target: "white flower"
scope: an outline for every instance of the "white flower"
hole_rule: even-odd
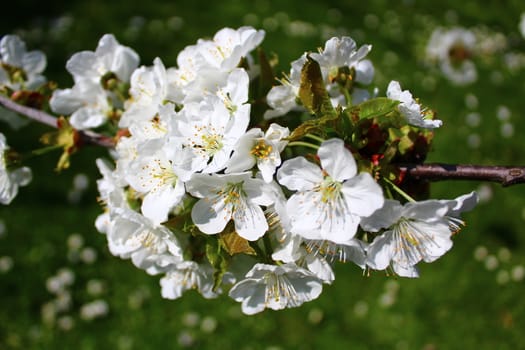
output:
[[[338,139],[332,139],[322,143],[318,151],[320,161],[322,169],[316,165],[307,161],[304,157],[298,157],[285,161],[277,173],[278,182],[291,190],[298,191],[290,197],[287,203],[287,211],[291,221],[291,232],[302,236],[308,239],[328,240],[337,243],[344,243],[353,238],[356,233],[361,218],[371,215],[374,211],[382,206],[384,200],[380,186],[373,179],[369,173],[363,173],[357,174],[357,165],[350,151],[346,149],[342,140]]]
[[[5,136],[0,132],[0,203],[7,205],[11,203],[18,193],[18,187],[28,185],[32,178],[32,174],[30,168],[26,167],[21,167],[14,169],[8,168],[6,157],[6,153],[9,148],[6,142]]]
[[[72,74],[75,84],[71,89],[59,89],[54,92],[50,101],[50,107],[56,113],[71,115],[70,121],[72,126],[78,129],[88,129],[97,127],[103,124],[115,107],[121,107],[122,103],[112,91],[106,89],[102,80],[106,74],[113,73],[121,82],[128,82],[131,74],[137,67],[139,60],[138,55],[130,48],[120,45],[112,35],[106,34],[100,40],[95,52],[89,51],[83,51],[73,55],[66,64],[66,68]]]
[[[270,308],[274,310],[280,310],[286,308],[297,307],[306,302],[316,299],[322,291],[322,281],[309,272],[292,264],[286,264],[281,266],[261,264],[257,264],[246,274],[246,278],[233,286],[228,295],[235,300],[242,303],[242,311],[246,314],[251,315],[262,311],[266,308]]]
[[[406,118],[408,123],[412,125],[424,128],[436,128],[442,126],[442,121],[440,120],[424,119],[424,115],[421,110],[421,106],[414,100],[411,93],[407,90],[402,91],[399,82],[395,81],[391,81],[388,86],[387,91],[387,97],[393,100],[400,101],[398,108],[400,113]]]
[[[166,70],[160,58],[155,58],[153,67],[149,67],[141,66],[132,73],[130,83],[130,88],[129,92],[132,97],[127,102],[125,106],[125,110],[119,122],[119,127],[128,127],[137,122],[142,121],[149,121],[159,112],[159,106],[163,105],[168,96],[168,79]]]
[[[170,267],[165,276],[160,281],[162,297],[168,299],[176,299],[182,296],[185,291],[195,289],[199,291],[203,297],[208,298],[206,299],[217,297],[218,294],[213,291],[214,280],[213,277],[213,271],[210,266],[202,266],[193,261],[182,261]]]
[[[414,266],[422,260],[426,262],[433,262],[444,254],[451,248],[453,243],[451,239],[452,234],[456,232],[462,223],[457,216],[461,211],[470,210],[477,201],[476,193],[472,193],[453,200],[430,200],[419,202],[413,202],[402,205],[398,202],[393,200],[387,200],[382,208],[369,217],[363,220],[361,224],[364,230],[371,232],[377,232],[382,229],[388,229],[375,238],[368,248],[367,255],[367,265],[381,271],[391,265],[398,275],[408,277],[417,277],[417,271]]]
[[[255,164],[261,172],[263,179],[268,183],[272,181],[276,168],[281,165],[281,159],[280,154],[286,146],[287,141],[282,140],[290,134],[288,128],[282,127],[277,124],[272,123],[264,134],[261,129],[255,128],[250,130],[240,138],[232,156],[228,163],[226,173],[233,172],[239,172],[251,169]]]
[[[180,202],[185,193],[184,183],[177,174],[177,167],[175,163],[175,151],[176,145],[167,143],[160,149],[153,147],[147,147],[151,144],[145,144],[140,151],[142,155],[130,163],[125,178],[132,188],[144,195],[141,208],[143,215],[152,220],[154,224],[159,224],[167,220],[169,212]]]
[[[274,202],[267,184],[263,180],[251,178],[251,173],[236,174],[218,175],[195,174],[186,184],[187,191],[197,198],[202,198],[193,206],[191,216],[194,223],[203,233],[214,234],[222,232],[229,221],[233,219],[236,232],[242,237],[253,242],[265,234],[268,228],[268,224],[261,206],[268,206]]]
[[[255,30],[254,28],[245,26],[237,29],[223,28],[215,34],[212,41],[208,41],[200,40],[198,43],[199,47],[199,51],[210,66],[228,71],[234,68],[239,64],[242,57],[244,57],[261,43],[266,33],[262,30]]]
[[[84,51],[76,53],[67,61],[66,68],[73,76],[75,83],[81,80],[87,79],[95,83],[100,84],[100,79],[106,74],[110,72],[115,74],[122,82],[128,82],[132,73],[137,67],[139,63],[139,56],[135,51],[128,47],[119,44],[113,35],[107,33],[99,41],[96,51]]]
[[[16,35],[4,35],[0,41],[0,63],[4,64],[12,68],[17,68],[22,70],[24,77],[16,77],[13,81],[13,77],[0,65],[0,85],[5,85],[14,90],[18,90],[24,88],[29,90],[36,89],[46,81],[45,77],[41,74],[44,70],[47,64],[46,57],[42,51],[27,51],[25,43]]]
[[[183,146],[180,156],[182,170],[186,171],[187,175],[181,174],[186,179],[193,173],[200,171],[207,173],[212,173],[224,169],[239,138],[245,133],[249,120],[249,115],[242,114],[232,118],[229,112],[221,100],[216,96],[209,96],[200,103],[189,103],[179,112],[172,128],[173,135]]]
[[[157,274],[165,271],[167,266],[182,261],[182,249],[180,243],[171,231],[165,227],[154,225],[151,220],[132,210],[127,208],[110,208],[110,222],[107,228],[107,236],[109,249],[111,253],[124,259],[131,258],[134,265],[150,274]]]
[[[70,121],[72,126],[80,130],[98,127],[104,123],[113,109],[109,103],[107,94],[100,85],[89,80],[80,80],[71,89],[59,89],[54,92],[50,100],[50,107],[56,113],[67,115],[71,115]]]

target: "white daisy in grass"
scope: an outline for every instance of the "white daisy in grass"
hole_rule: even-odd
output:
[[[285,161],[277,173],[279,183],[296,192],[288,200],[286,208],[291,222],[291,232],[300,235],[306,239],[325,240],[344,244],[355,236],[361,218],[371,215],[374,211],[382,206],[384,201],[381,189],[369,173],[363,173],[357,174],[357,165],[350,151],[346,149],[342,140],[338,139],[331,139],[322,143],[317,153],[320,160],[321,168],[302,157],[298,157]]]
[[[246,275],[244,280],[242,280],[233,286],[228,295],[235,300],[242,303],[242,310],[245,314],[250,315],[258,313],[262,311],[266,308],[270,308],[274,310],[280,310],[286,308],[298,307],[304,303],[316,299],[322,291],[322,285],[323,281],[318,278],[308,271],[293,264],[276,265],[256,264]]]
[[[239,236],[251,241],[258,240],[268,229],[268,224],[261,206],[268,206],[274,202],[271,190],[263,180],[250,177],[251,173],[221,175],[213,174],[195,174],[186,184],[187,191],[194,196],[201,199],[193,206],[191,216],[194,223],[204,234],[216,234],[222,232],[230,220],[234,220],[235,230]]]

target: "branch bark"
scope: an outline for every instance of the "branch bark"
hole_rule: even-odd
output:
[[[452,164],[431,163],[417,165],[411,164],[407,164],[399,166],[400,170],[410,177],[417,179],[422,179],[431,181],[454,180],[469,180],[499,182],[504,187],[516,184],[525,183],[525,167],[513,166],[492,166]]]
[[[7,97],[0,94],[0,105],[2,105],[6,108],[23,115],[31,119],[54,128],[58,128],[57,118],[41,110],[21,105],[13,101]],[[115,143],[112,138],[90,131],[83,131],[79,130],[78,133],[83,143],[88,144],[92,144],[108,148],[114,147]]]

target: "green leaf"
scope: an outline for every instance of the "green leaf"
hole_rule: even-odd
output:
[[[390,113],[395,111],[399,101],[392,100],[388,98],[384,97],[378,97],[363,102],[358,105],[354,106],[360,119],[370,119],[385,116]]]
[[[302,103],[307,109],[310,112],[319,117],[328,115],[335,116],[336,112],[331,103],[330,98],[326,90],[324,81],[319,64],[309,56],[307,56],[307,60],[302,69],[299,93],[299,98]]]

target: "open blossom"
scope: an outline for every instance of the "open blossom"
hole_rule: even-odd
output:
[[[121,82],[128,82],[132,73],[138,65],[139,57],[133,50],[118,43],[113,35],[107,34],[100,39],[96,51],[85,51],[74,54],[66,64],[66,68],[72,74],[75,84],[71,89],[59,89],[54,92],[50,102],[51,109],[56,113],[71,115],[70,122],[76,129],[86,129],[98,127],[104,123],[115,107],[121,107],[122,103],[106,85],[104,79],[108,79],[108,74],[112,74]]]
[[[296,192],[289,199],[287,203],[287,211],[291,221],[291,232],[309,239],[327,240],[337,243],[344,243],[353,238],[356,233],[361,218],[371,215],[375,210],[381,207],[384,201],[381,188],[373,179],[369,173],[363,173],[357,174],[357,165],[350,151],[346,149],[342,140],[338,139],[332,139],[322,143],[318,151],[321,168],[302,157],[298,157],[285,161],[277,173],[279,183]]]
[[[167,220],[169,212],[181,201],[185,193],[185,189],[184,184],[177,173],[177,167],[175,161],[175,151],[176,145],[167,144],[159,150],[147,144],[143,146],[141,150],[144,154],[131,162],[125,178],[134,190],[144,195],[141,208],[143,215],[152,220],[156,225]]]
[[[237,67],[242,57],[244,57],[261,43],[266,33],[262,30],[257,30],[251,27],[245,26],[237,29],[227,28],[223,28],[214,35],[213,40],[200,40],[198,43],[200,52],[206,61],[210,66],[218,68],[222,70],[230,70]]]
[[[363,45],[358,49],[354,40],[349,37],[333,37],[326,42],[324,49],[318,53],[309,54],[311,58],[319,64],[325,85],[334,107],[346,105],[351,101],[347,101],[336,80],[340,77],[340,69],[347,72],[347,78],[360,85],[369,85],[374,77],[374,67],[370,61],[364,59],[371,49],[371,45]],[[293,110],[301,109],[296,102],[298,97],[301,79],[301,71],[307,60],[306,52],[298,59],[292,62],[290,73],[281,81],[282,85],[272,87],[267,96],[267,103],[272,108],[265,112],[264,118],[269,119],[283,115]],[[352,85],[350,93],[353,105],[362,102],[370,97],[368,91]],[[348,74],[353,74],[352,78]]]
[[[367,251],[367,265],[374,269],[382,270],[391,265],[393,269],[398,275],[408,277],[417,277],[417,271],[414,266],[422,260],[426,262],[433,262],[444,254],[451,248],[453,243],[451,239],[452,234],[456,232],[462,222],[458,217],[462,211],[469,210],[477,203],[477,196],[474,192],[452,200],[430,200],[419,202],[412,202],[401,205],[398,201],[387,200],[382,208],[369,217],[363,220],[361,224],[364,230],[371,232],[377,232],[382,229],[387,229],[373,240]]]
[[[181,168],[188,175],[181,175],[185,178],[196,172],[212,173],[224,169],[236,144],[247,128],[249,121],[249,115],[243,114],[232,117],[222,101],[216,96],[210,96],[199,103],[189,103],[179,112],[172,128],[174,137],[183,146],[179,156]]]
[[[201,198],[193,207],[191,216],[193,221],[200,231],[207,234],[214,234],[222,232],[229,221],[233,219],[236,231],[238,235],[250,241],[257,240],[267,231],[268,225],[261,206],[268,206],[274,202],[267,184],[263,180],[251,178],[251,173],[221,175],[213,174],[195,174],[186,184],[187,191],[197,198]]]
[[[242,310],[245,314],[250,315],[263,311],[266,307],[275,310],[280,310],[286,308],[297,307],[306,302],[316,299],[322,291],[322,281],[306,270],[298,267],[293,264],[275,265],[257,264],[246,274],[246,278],[233,286],[228,295],[235,300],[242,303]]]
[[[398,81],[391,81],[388,86],[387,91],[387,97],[393,100],[401,101],[398,107],[401,114],[406,118],[408,123],[412,125],[424,128],[436,128],[442,126],[442,121],[440,120],[425,119],[425,117],[421,110],[421,106],[413,98],[411,93],[407,90],[402,90]]]
[[[213,275],[213,269],[209,266],[202,266],[193,261],[182,261],[169,267],[165,276],[160,281],[162,298],[170,299],[172,300],[181,297],[184,292],[190,290],[195,289],[199,291],[204,298],[213,298],[219,295],[213,291],[214,282]]]
[[[276,168],[281,165],[281,159],[280,154],[288,143],[284,140],[289,134],[288,128],[282,127],[277,124],[272,123],[264,134],[261,129],[257,128],[252,129],[247,132],[239,140],[232,156],[228,163],[226,172],[239,172],[251,169],[255,164],[260,171],[264,180],[268,183],[272,181]]]
[[[46,81],[45,77],[41,74],[45,69],[47,62],[46,57],[43,52],[36,50],[28,52],[25,44],[17,35],[4,35],[0,41],[0,86],[7,86],[15,91],[23,88],[29,90],[35,89],[42,85]],[[3,65],[15,69],[15,73],[7,71]],[[16,70],[21,70],[20,74],[16,74]]]
[[[5,136],[0,132],[0,203],[7,205],[11,203],[18,193],[18,188],[21,186],[26,186],[31,181],[32,177],[31,170],[27,167],[20,167],[13,169],[8,168],[7,160],[5,153],[9,148],[6,142]]]
[[[108,241],[109,250],[114,255],[126,259],[131,258],[133,264],[139,268],[143,269],[150,274],[157,274],[165,271],[166,266],[182,261],[182,248],[178,240],[170,230],[164,226],[156,225],[149,219],[129,208],[110,208],[110,220],[106,228],[106,234]]]

